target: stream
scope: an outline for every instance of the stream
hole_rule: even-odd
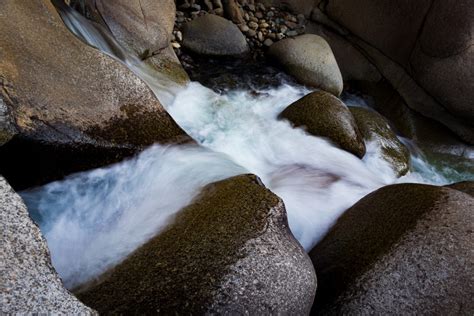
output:
[[[306,250],[310,250],[324,235],[339,216],[362,197],[378,188],[392,183],[411,182],[445,185],[460,179],[448,176],[456,171],[443,172],[428,163],[420,150],[406,139],[400,139],[409,146],[412,156],[412,169],[405,177],[397,178],[382,157],[376,143],[367,143],[367,153],[362,160],[351,154],[338,148],[326,139],[309,135],[301,129],[292,128],[288,122],[277,119],[278,114],[287,106],[312,90],[281,77],[277,86],[249,89],[239,88],[216,92],[197,82],[191,82],[185,87],[178,86],[154,71],[124,49],[105,31],[68,7],[58,6],[62,18],[71,31],[88,44],[121,61],[147,83],[173,118],[200,145],[151,146],[136,157],[114,165],[72,175],[65,179],[25,191],[21,193],[31,213],[46,237],[54,265],[67,287],[71,289],[99,275],[122,260],[135,249],[163,230],[177,212],[190,203],[206,184],[244,173],[255,173],[269,189],[282,198],[285,204],[291,231]],[[367,106],[363,99],[346,93],[344,100],[347,105]]]

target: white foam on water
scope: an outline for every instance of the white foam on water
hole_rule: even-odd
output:
[[[322,237],[341,214],[363,196],[384,185],[401,182],[417,182],[443,184],[448,182],[418,156],[413,158],[418,171],[397,179],[392,170],[382,158],[376,143],[367,143],[367,153],[363,160],[338,148],[328,140],[309,135],[302,129],[293,129],[288,122],[277,119],[278,114],[287,106],[309,92],[305,87],[283,84],[279,87],[252,93],[245,91],[232,91],[224,95],[220,95],[194,81],[182,90],[169,87],[162,77],[155,78],[143,65],[127,62],[129,57],[115,56],[123,61],[150,86],[158,97],[167,96],[164,103],[172,116],[201,146],[153,146],[135,158],[112,166],[74,175],[63,181],[54,182],[22,194],[33,216],[39,224],[48,242],[54,266],[70,289],[97,276],[119,262],[139,246],[164,229],[177,212],[191,201],[206,184],[239,174],[250,172],[259,176],[264,184],[285,201],[291,231],[307,251]],[[83,21],[72,15],[63,12],[77,31],[85,28]],[[87,41],[88,36],[96,42],[95,46],[101,48],[105,40],[95,33],[81,36]],[[112,55],[116,49],[107,52]]]

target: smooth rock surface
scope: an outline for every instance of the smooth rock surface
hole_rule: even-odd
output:
[[[474,126],[474,107],[472,103],[474,96],[474,4],[472,0],[458,0],[456,1],[434,1],[432,7],[426,17],[426,21],[420,34],[419,42],[410,59],[410,64],[413,68],[413,76],[422,87],[437,100],[451,113],[472,126]]]
[[[171,0],[162,0],[158,1],[150,0],[87,0],[88,12],[93,12],[92,17],[96,22],[104,24],[111,32],[119,43],[123,46],[134,52],[148,63],[156,70],[167,75],[171,79],[179,83],[185,83],[190,80],[182,67],[171,45],[171,36],[175,20],[175,1]]]
[[[474,225],[474,198],[467,194],[448,188],[417,184],[398,184],[384,187],[366,196],[343,214],[328,234],[310,253],[318,274],[318,290],[313,311],[325,315],[384,315],[391,314],[404,315],[408,314],[419,315],[470,315],[474,309],[474,254],[472,250]]]
[[[464,181],[462,182],[455,183],[453,184],[445,186],[459,191],[460,191],[470,195],[473,197],[474,197],[474,181]]]
[[[0,94],[17,131],[17,135],[4,146],[0,147],[0,172],[8,179],[16,179],[11,183],[16,189],[22,181],[25,186],[55,179],[71,172],[96,167],[119,160],[155,142],[167,143],[182,141],[190,139],[168,114],[146,84],[119,62],[80,41],[66,28],[51,2],[46,0],[19,1],[7,0],[0,3],[0,45],[2,49],[0,53]],[[37,36],[40,28],[42,36]]]
[[[423,0],[413,1],[409,0],[387,1],[361,0],[357,1],[347,0],[329,0],[325,9],[330,18],[346,28],[352,33],[374,46],[402,65],[406,65],[417,40],[418,33],[423,24],[424,16],[428,11],[432,2],[431,0]]]
[[[374,111],[360,107],[349,107],[350,110],[365,141],[370,142],[375,142],[376,146],[380,148],[383,159],[389,163],[395,174],[399,177],[404,175],[409,171],[410,165],[410,154],[407,148],[398,140],[397,135],[393,132],[388,123],[383,116]]]
[[[39,229],[29,216],[27,209],[20,196],[16,194],[3,177],[0,176],[0,232],[1,236],[0,251],[1,285],[0,314],[66,314],[83,315],[92,314],[93,310],[85,306],[63,287],[61,280],[52,266],[47,245]]]
[[[305,29],[306,33],[319,35],[327,41],[331,48],[341,72],[344,81],[349,81],[354,80],[359,81],[378,82],[383,78],[377,69],[367,58],[362,52],[343,37],[328,28],[316,23],[310,22]]]
[[[146,314],[150,313],[175,314],[228,314],[245,315],[286,314],[301,315],[309,313],[316,288],[316,277],[310,260],[289,230],[283,201],[263,186],[258,178],[252,175],[241,175],[208,185],[194,201],[180,212],[168,229],[148,242],[110,272],[101,283],[78,294],[82,301],[102,312],[124,314],[133,313]]]
[[[309,85],[326,91],[338,96],[342,93],[343,85],[342,76],[337,63],[330,46],[322,37],[312,34],[306,34],[292,38],[288,38],[280,41],[272,45],[269,50],[269,55],[281,64],[285,70],[303,84]]]
[[[288,106],[279,116],[279,118],[288,120],[295,126],[305,128],[307,132],[313,135],[318,136],[326,137],[341,148],[356,155],[361,159],[364,155],[366,150],[362,136],[352,115],[347,106],[340,100],[329,93],[322,91],[318,91],[309,94]]]
[[[249,49],[247,42],[244,36],[237,26],[230,21],[216,15],[211,14],[207,14],[197,18],[188,23],[184,24],[182,32],[183,36],[183,46],[193,52],[204,55],[217,56],[241,56],[247,53]]]

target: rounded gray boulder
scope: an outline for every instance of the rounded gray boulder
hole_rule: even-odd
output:
[[[301,82],[301,83],[321,89],[331,93],[336,96],[340,95],[343,89],[343,81],[341,73],[331,48],[324,38],[313,34],[306,34],[297,37],[284,39],[272,45],[269,50],[270,56],[280,63],[287,72]]]
[[[398,184],[384,187],[366,196],[344,213],[327,235],[310,253],[318,275],[318,290],[313,311],[323,315],[454,315],[470,315],[474,309],[474,254],[472,250],[474,225],[474,198],[462,192],[443,187],[417,184]]]
[[[236,57],[244,55],[249,51],[249,47],[244,36],[237,26],[230,21],[216,15],[211,14],[207,14],[197,18],[192,21],[185,24],[182,31],[183,35],[183,46],[188,49],[198,54],[214,56],[232,56]]]

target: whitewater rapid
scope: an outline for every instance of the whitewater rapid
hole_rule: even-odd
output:
[[[244,173],[258,174],[265,185],[284,200],[291,231],[307,251],[321,239],[342,212],[368,193],[384,185],[399,182],[420,182],[442,184],[449,182],[420,158],[413,157],[421,173],[413,172],[397,180],[392,170],[380,156],[380,150],[375,143],[367,143],[367,153],[363,160],[338,148],[326,139],[309,135],[301,129],[292,128],[288,122],[277,119],[278,114],[287,106],[311,91],[304,87],[283,82],[279,87],[257,91],[233,91],[221,95],[193,81],[180,90],[162,78],[154,77],[153,73],[135,59],[115,54],[118,44],[111,38],[114,48],[105,51],[123,61],[149,85],[179,125],[201,145],[169,146],[154,145],[134,158],[115,165],[73,175],[64,180],[51,183],[39,188],[21,193],[33,217],[39,224],[50,248],[53,264],[68,288],[73,288],[99,275],[119,262],[135,249],[165,228],[179,210],[191,202],[206,184]],[[89,44],[93,45],[92,37],[98,48],[105,46],[103,38],[93,32],[82,18],[66,14],[71,28],[77,31]],[[361,100],[348,100],[353,105],[366,106]]]

